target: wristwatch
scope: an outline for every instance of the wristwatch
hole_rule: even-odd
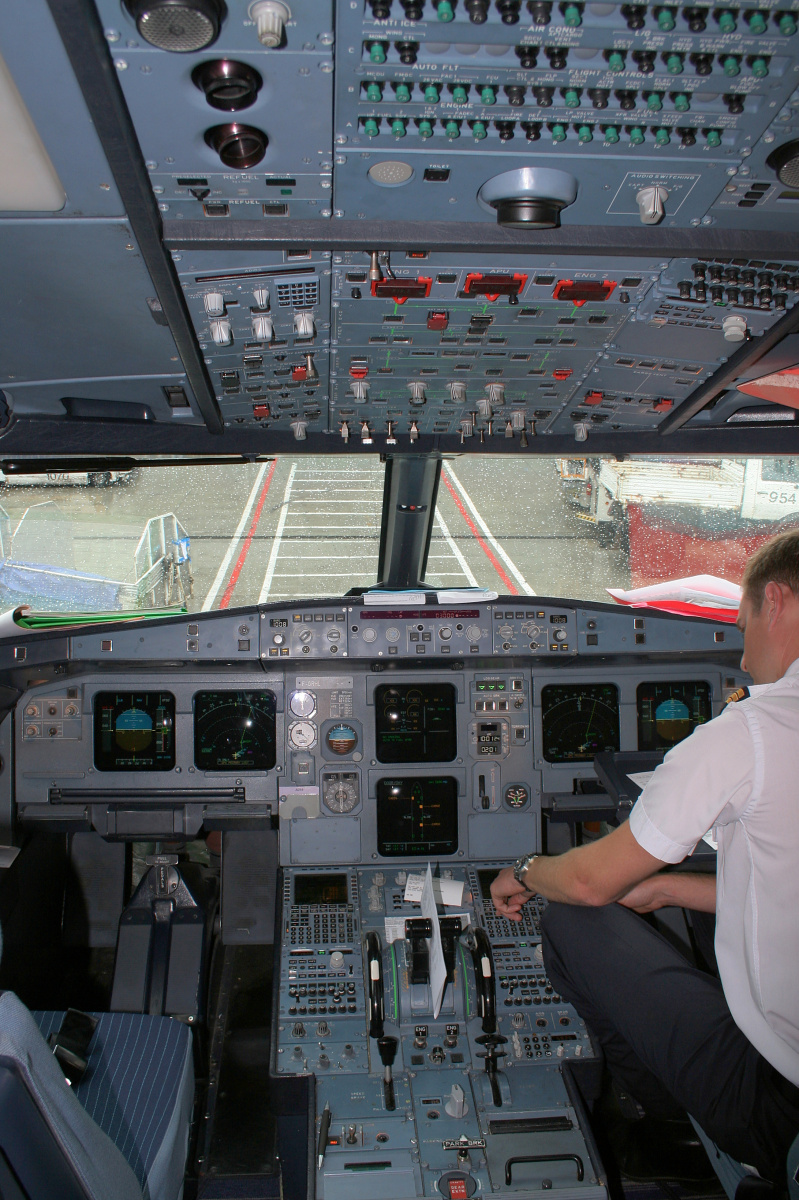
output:
[[[528,853],[518,858],[513,865],[512,869],[515,880],[522,885],[526,887],[523,876],[533,861],[541,856],[536,853]]]

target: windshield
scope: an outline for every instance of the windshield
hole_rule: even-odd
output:
[[[5,478],[0,491],[0,602],[4,609],[27,603],[37,612],[128,612],[183,608],[191,612],[316,597],[335,597],[376,584],[385,467],[378,458],[305,455],[244,464],[183,464],[116,472]],[[776,531],[799,520],[799,472],[794,458],[603,459],[482,455],[444,460],[426,572],[427,586],[445,588],[480,587],[504,595],[541,595],[609,601],[608,589],[640,588],[663,581],[708,574],[739,583],[748,554]]]

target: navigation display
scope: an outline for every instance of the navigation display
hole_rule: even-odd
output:
[[[94,698],[94,765],[100,771],[137,771],[170,770],[175,767],[175,741],[174,737],[175,697],[169,692],[126,692],[97,692]]]
[[[664,682],[641,683],[637,690],[638,734],[638,749],[645,750],[668,749],[689,735],[697,726],[711,720],[712,714],[710,685],[703,681]]]
[[[375,690],[376,758],[383,763],[424,763],[453,761],[457,752],[456,721],[456,691],[452,684],[379,685]]]
[[[550,763],[571,762],[590,762],[599,751],[619,751],[619,700],[617,687],[609,683],[570,685],[550,685],[542,688],[543,757]]]
[[[448,855],[458,850],[457,781],[451,777],[422,778],[382,779],[377,782],[377,847],[379,855],[390,857],[410,857]]]
[[[200,769],[214,771],[264,771],[275,767],[276,758],[275,712],[277,703],[272,691],[198,691],[194,696],[194,763]]]

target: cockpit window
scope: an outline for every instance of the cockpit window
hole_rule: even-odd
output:
[[[17,476],[0,479],[0,604],[5,609],[27,604],[36,612],[118,613],[182,609],[195,612],[317,597],[336,597],[377,584],[385,465],[377,456],[289,455],[259,462],[178,463],[123,471]],[[799,523],[799,471],[793,458],[610,458],[472,454],[443,460],[426,571],[425,586],[442,590],[481,587],[505,596],[535,595],[607,601],[607,588],[635,588],[666,580],[711,573],[737,584],[750,551],[778,530]]]

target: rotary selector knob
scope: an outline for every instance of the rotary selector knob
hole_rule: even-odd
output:
[[[446,626],[439,629],[439,636],[441,640],[447,641],[451,639],[452,635],[452,630],[450,626]]]
[[[210,292],[205,294],[203,299],[205,310],[209,317],[220,317],[225,315],[225,303],[223,294],[219,292]]]
[[[290,703],[290,709],[293,714],[300,717],[308,717],[312,716],[316,708],[316,701],[314,695],[307,691],[301,690],[296,692],[291,696]]]
[[[344,956],[341,951],[333,951],[330,956],[329,965],[330,970],[339,971],[343,969],[345,964]]]
[[[273,643],[278,646],[283,645],[285,641],[285,638],[283,634],[278,633],[278,634],[273,635]]]
[[[315,327],[312,313],[307,311],[296,312],[294,318],[295,336],[302,338],[309,338],[315,336]]]
[[[316,741],[316,731],[314,726],[310,722],[304,721],[298,721],[289,728],[288,735],[289,744],[296,749],[307,750],[313,747]]]
[[[215,344],[224,346],[232,344],[233,339],[232,335],[231,322],[226,318],[211,321],[211,331],[213,340]]]
[[[32,717],[38,716],[40,711],[38,706],[34,704],[30,704],[26,707],[25,712],[27,716]]]
[[[562,628],[559,628],[554,631],[553,636],[553,640],[560,642],[566,641],[568,635],[566,630]]]
[[[274,334],[273,323],[272,319],[268,316],[254,315],[252,318],[252,327],[254,338],[259,341],[267,342],[271,342]]]
[[[385,631],[386,640],[390,643],[396,643],[400,637],[400,630],[395,627],[390,627]]]
[[[377,637],[377,630],[371,627],[368,627],[363,630],[362,636],[364,641],[368,643],[372,643],[376,641]]]
[[[475,643],[480,640],[481,632],[479,627],[475,625],[469,625],[466,630],[466,634],[467,640],[471,643]]]
[[[501,625],[498,630],[499,634],[503,639],[507,639],[512,637],[514,631],[512,626],[508,625]]]
[[[305,644],[309,643],[313,637],[313,632],[311,629],[303,628],[299,633],[298,637],[301,642]]]
[[[340,630],[334,627],[335,628],[330,628],[327,632],[327,639],[332,642],[336,642],[340,640],[341,634]]]

